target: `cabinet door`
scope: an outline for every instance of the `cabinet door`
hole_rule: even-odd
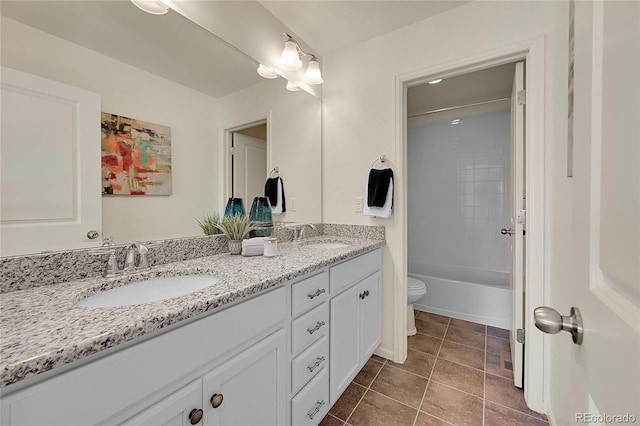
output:
[[[359,300],[359,286],[357,285],[335,297],[331,301],[330,324],[330,371],[331,405],[336,401],[360,369],[360,356],[358,346],[358,325],[359,315],[358,310]]]
[[[221,365],[203,377],[203,396],[205,408],[205,425],[252,425],[261,426],[285,424],[286,390],[285,386],[286,376],[286,330],[280,330]]]
[[[145,425],[154,426],[185,426],[193,424],[200,424],[202,420],[196,422],[197,418],[202,418],[202,380],[198,379],[130,419],[122,424],[124,425],[139,426]]]
[[[381,340],[381,273],[379,272],[362,281],[358,286],[358,294],[364,294],[364,298],[359,299],[359,354],[361,362],[365,363],[379,344]]]

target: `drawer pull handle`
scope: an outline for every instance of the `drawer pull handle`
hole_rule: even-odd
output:
[[[215,393],[217,394],[213,394],[210,400],[210,402],[212,406],[214,409],[219,407],[223,402],[223,394],[219,394]]]
[[[368,292],[370,291],[366,290],[364,292],[359,295],[359,298],[363,299],[371,294]]]
[[[315,407],[307,413],[307,416],[311,419],[313,419],[315,416],[325,404],[325,401],[323,400],[318,400]]]
[[[313,293],[309,293],[307,296],[308,298],[313,299],[318,296],[326,292],[326,290],[324,289],[318,289]]]
[[[195,425],[199,423],[201,420],[203,416],[203,410],[201,409],[193,409],[190,413],[188,417],[189,417],[190,423],[191,425]]]
[[[310,372],[312,372],[318,367],[325,361],[325,357],[323,356],[319,356],[321,357],[318,357],[313,365],[308,365],[307,367]]]
[[[326,324],[325,323],[324,321],[318,321],[315,326],[316,327],[311,328],[307,328],[308,333],[311,334],[315,333],[317,331]]]

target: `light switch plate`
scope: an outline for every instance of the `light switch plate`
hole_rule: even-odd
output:
[[[354,208],[355,212],[362,212],[363,210],[363,197],[355,197],[354,200]]]
[[[296,212],[297,206],[297,199],[295,198],[291,198],[290,197],[289,202],[288,210],[292,212]]]

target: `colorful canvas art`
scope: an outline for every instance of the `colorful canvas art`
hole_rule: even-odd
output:
[[[101,139],[102,161],[102,195],[171,195],[171,132],[170,127],[103,112],[101,126],[102,132]]]

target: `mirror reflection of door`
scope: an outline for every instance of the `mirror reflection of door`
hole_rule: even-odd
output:
[[[266,122],[252,127],[236,131],[232,133],[232,148],[231,170],[232,180],[231,185],[232,197],[242,198],[246,210],[248,211],[254,198],[260,196],[264,196],[264,187],[267,174],[267,151]]]

